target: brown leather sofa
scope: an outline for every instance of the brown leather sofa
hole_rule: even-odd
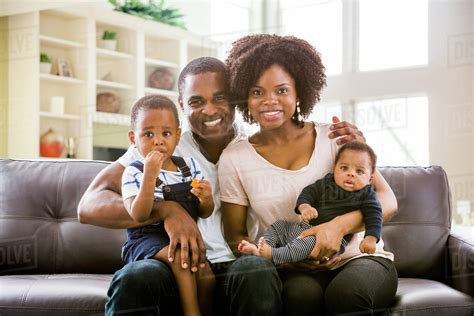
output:
[[[91,161],[29,161],[0,159],[0,315],[96,315],[103,314],[107,289],[113,273],[121,267],[120,251],[126,232],[79,224],[76,209],[83,192],[96,174],[107,165],[103,162]],[[393,251],[400,279],[396,298],[386,314],[403,315],[474,315],[474,251],[473,245],[450,233],[451,210],[449,189],[446,175],[442,168],[437,166],[425,168],[384,168],[382,172],[394,190],[399,204],[399,213],[384,227],[383,234],[387,250]]]

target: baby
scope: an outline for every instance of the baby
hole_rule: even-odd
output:
[[[323,178],[304,188],[297,200],[295,212],[302,215],[303,223],[294,223],[283,221],[277,221],[270,226],[265,234],[259,239],[258,247],[242,239],[238,247],[239,251],[245,254],[262,256],[271,260],[277,265],[304,260],[308,257],[315,246],[316,242],[315,236],[309,236],[302,239],[297,238],[303,231],[321,223],[327,222],[338,216],[354,210],[362,210],[366,232],[364,238],[359,247],[361,252],[372,254],[376,251],[376,244],[380,238],[382,226],[382,212],[381,207],[371,184],[376,165],[376,156],[372,149],[365,143],[354,141],[343,145],[336,154],[334,173],[329,173]],[[339,253],[344,252],[345,247],[353,235],[346,235],[343,239]]]
[[[141,98],[134,105],[131,112],[131,129],[128,135],[131,142],[139,151],[143,159],[135,161],[125,169],[122,179],[122,194],[125,206],[131,217],[138,223],[143,223],[150,219],[154,201],[161,200],[173,200],[177,202],[197,221],[198,216],[204,218],[210,216],[214,208],[211,187],[208,181],[202,179],[201,170],[196,160],[192,158],[184,158],[172,155],[179,141],[181,133],[177,109],[172,101],[164,96],[153,95]],[[128,237],[122,249],[122,259],[126,263],[153,258],[167,263],[173,271],[177,284],[183,309],[185,315],[200,315],[200,311],[206,315],[211,313],[212,302],[211,301],[215,280],[208,264],[199,272],[199,276],[191,271],[186,264],[180,265],[179,260],[167,258],[169,239],[162,222],[141,227],[128,229],[127,233]],[[181,258],[180,253],[176,253],[173,258]]]

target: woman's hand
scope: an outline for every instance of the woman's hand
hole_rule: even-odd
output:
[[[340,248],[344,233],[339,225],[336,221],[332,220],[332,221],[321,224],[313,227],[302,232],[298,238],[303,238],[312,235],[316,237],[316,244],[313,250],[310,255],[312,259],[320,264],[324,264],[326,265],[333,260],[332,256],[338,252]]]
[[[354,125],[345,121],[341,121],[337,116],[333,116],[332,119],[333,123],[330,127],[329,139],[330,138],[332,139],[337,138],[337,144],[339,145],[356,140],[365,143],[366,140],[362,132]]]

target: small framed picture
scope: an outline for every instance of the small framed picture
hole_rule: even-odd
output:
[[[58,70],[59,76],[72,77],[73,77],[73,74],[71,64],[68,60],[64,59],[58,58],[58,62],[57,60],[58,66]]]

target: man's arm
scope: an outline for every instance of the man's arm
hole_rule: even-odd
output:
[[[128,228],[138,226],[129,215],[124,205],[121,194],[121,179],[125,168],[116,161],[102,170],[95,178],[89,186],[80,201],[78,207],[78,218],[81,223],[95,225],[110,228]]]
[[[110,228],[122,228],[122,229],[146,225],[160,221],[164,221],[166,231],[170,237],[169,257],[174,259],[174,255],[178,242],[181,246],[182,261],[187,262],[189,252],[191,252],[193,270],[197,270],[198,263],[205,264],[205,246],[196,223],[182,207],[177,202],[171,201],[162,201],[154,203],[151,215],[150,220],[140,225],[134,221],[129,215],[124,205],[121,194],[121,180],[124,169],[117,161],[104,169],[97,175],[84,194],[78,206],[78,218],[81,223],[90,224]]]

